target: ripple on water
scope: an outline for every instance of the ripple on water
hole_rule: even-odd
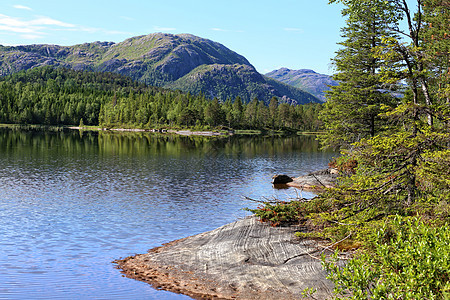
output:
[[[268,197],[288,198],[296,195],[293,190],[280,191],[272,189],[270,181],[273,174],[280,172],[292,175],[299,175],[325,166],[333,154],[316,152],[313,139],[297,137],[291,140],[279,140],[283,147],[278,147],[278,140],[253,139],[221,141],[213,139],[204,140],[195,147],[185,147],[192,142],[190,138],[175,138],[170,141],[149,137],[145,143],[138,137],[116,135],[114,139],[95,135],[81,138],[79,134],[21,133],[21,139],[13,139],[14,132],[0,130],[0,243],[0,299],[182,299],[187,297],[153,289],[147,284],[122,277],[111,261],[147,250],[166,242],[216,228],[246,214],[242,208],[256,205],[245,200],[243,196],[255,198]],[[18,142],[12,147],[6,147],[5,140]],[[163,147],[164,143],[170,143],[170,147]]]

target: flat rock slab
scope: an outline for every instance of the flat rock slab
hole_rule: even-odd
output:
[[[315,299],[326,299],[332,297],[333,283],[325,278],[326,274],[321,265],[320,261],[310,256],[318,253],[320,249],[316,248],[316,242],[309,240],[300,240],[293,235],[300,227],[271,227],[258,221],[256,217],[248,217],[211,231],[169,243],[151,250],[146,254],[138,255],[115,261],[126,276],[150,283],[156,288],[184,294],[200,299],[299,299],[304,289],[313,287],[318,290],[314,295]]]
[[[331,188],[335,187],[338,175],[331,170],[327,169],[323,170],[310,173],[310,174],[294,178],[292,182],[285,183],[288,186],[310,190],[322,190],[326,188]]]

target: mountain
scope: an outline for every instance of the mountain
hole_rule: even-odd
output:
[[[316,73],[315,71],[307,69],[295,70],[291,70],[287,68],[280,68],[282,69],[275,70],[266,74],[266,76],[290,85],[301,89],[313,95],[319,99],[324,102],[326,101],[325,95],[325,91],[330,90],[329,86],[334,86],[338,84],[331,76],[323,74]]]
[[[274,96],[279,98],[280,102],[294,104],[296,103],[301,104],[313,102],[319,102],[319,100],[310,94],[291,86],[264,76],[260,74],[250,65],[235,64],[231,65],[215,64],[210,65],[202,65],[196,68],[186,75],[179,79],[164,86],[173,89],[178,89],[195,94],[201,92],[210,98],[216,98],[224,100],[230,97],[234,99],[237,95],[247,102],[256,97],[267,102]]]
[[[2,76],[36,67],[49,65],[57,67],[63,67],[81,70],[112,72],[128,76],[135,80],[151,85],[170,88],[179,89],[186,92],[197,93],[201,92],[211,98],[216,97],[222,100],[239,96],[247,103],[255,97],[268,103],[273,95],[280,98],[287,102],[301,103],[320,102],[315,97],[299,89],[288,88],[280,83],[269,79],[258,73],[247,59],[219,43],[188,34],[172,34],[156,33],[143,36],[132,37],[120,43],[104,42],[96,42],[70,46],[46,45],[0,46],[0,75]]]

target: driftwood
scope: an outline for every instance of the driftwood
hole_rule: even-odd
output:
[[[313,258],[314,254],[320,255],[324,248],[317,247],[317,242],[310,240],[300,240],[294,236],[294,232],[299,230],[299,227],[271,227],[258,221],[256,217],[249,217],[221,227],[212,231],[179,240],[151,250],[147,253],[126,258],[116,262],[126,276],[147,282],[158,288],[188,295],[198,299],[210,299],[214,298],[231,299],[299,299],[303,290],[307,288],[313,288],[317,290],[312,299],[326,299],[332,296],[333,284],[326,279],[326,275],[321,266],[321,262]]]

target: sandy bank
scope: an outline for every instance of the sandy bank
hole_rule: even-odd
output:
[[[314,241],[296,239],[294,232],[302,229],[296,226],[274,228],[260,222],[254,217],[249,217],[223,226],[217,229],[173,242],[151,250],[147,253],[129,257],[115,262],[126,276],[149,283],[156,288],[184,294],[199,299],[300,299],[302,290],[312,287],[318,290],[313,296],[317,299],[325,299],[331,297],[333,284],[325,278],[326,274],[322,269],[320,261],[310,257],[320,251]]]

